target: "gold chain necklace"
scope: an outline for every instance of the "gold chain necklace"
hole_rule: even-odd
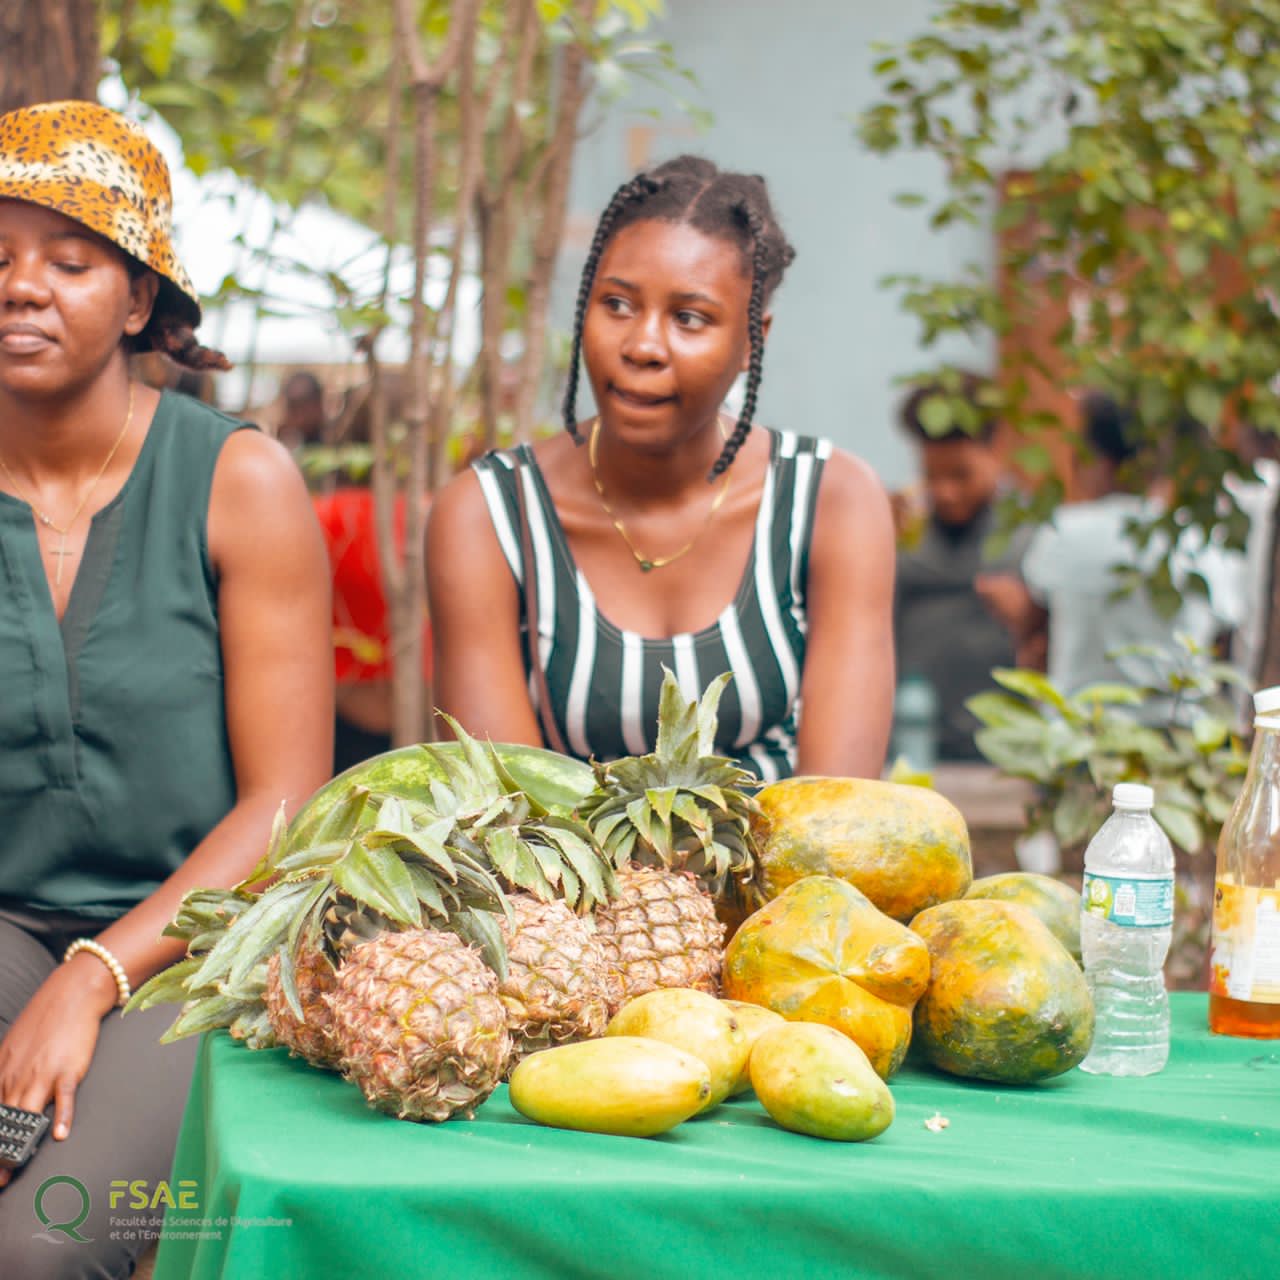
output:
[[[589,439],[588,457],[595,487],[604,510],[643,572],[647,572],[670,564],[690,551],[710,523],[727,496],[730,485],[730,476],[726,473],[723,484],[713,501],[703,523],[688,542],[672,554],[662,557],[648,557],[638,549],[608,502],[597,471],[597,446],[601,419],[597,416],[594,421]],[[723,423],[718,417],[722,438],[727,438]]]
[[[131,380],[127,415],[123,426],[105,459],[80,501],[71,517],[64,526],[60,526],[46,513],[39,508],[24,491],[6,462],[0,456],[0,465],[16,492],[31,508],[40,521],[60,535],[59,546],[48,553],[56,557],[55,586],[61,586],[64,558],[73,553],[66,550],[67,537],[79,518],[92,494],[101,480],[129,429],[134,411],[135,384]]]

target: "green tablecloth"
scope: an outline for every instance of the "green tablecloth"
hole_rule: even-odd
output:
[[[200,1211],[167,1216],[156,1279],[420,1277],[747,1277],[900,1276],[1221,1278],[1280,1277],[1280,1044],[1209,1037],[1204,996],[1174,996],[1174,1045],[1166,1071],[1141,1080],[1094,1078],[1078,1072],[1028,1090],[974,1085],[909,1066],[893,1079],[897,1121],[879,1140],[837,1145],[775,1128],[754,1100],[730,1103],[655,1140],[622,1139],[544,1129],[522,1121],[501,1089],[468,1121],[422,1126],[385,1119],[366,1108],[357,1090],[275,1051],[251,1054],[219,1034],[203,1044],[172,1175],[199,1182]],[[923,1123],[937,1111],[951,1123],[935,1134]],[[211,1238],[178,1239],[181,1230]]]

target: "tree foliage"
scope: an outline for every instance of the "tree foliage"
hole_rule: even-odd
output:
[[[907,274],[891,280],[907,310],[918,318],[926,347],[947,335],[1007,337],[1038,296],[1071,301],[1053,341],[1058,358],[1050,368],[1031,350],[1001,370],[1007,420],[1028,435],[1059,425],[1037,412],[1028,392],[1034,373],[1104,390],[1136,408],[1148,436],[1147,466],[1174,471],[1178,491],[1173,506],[1205,526],[1228,519],[1237,546],[1245,524],[1221,493],[1224,474],[1249,470],[1227,446],[1238,422],[1280,434],[1280,316],[1277,312],[1280,243],[1274,206],[1280,187],[1280,0],[945,0],[924,34],[881,53],[875,68],[882,95],[860,118],[861,139],[879,154],[921,149],[937,156],[946,175],[944,195],[935,201],[904,191],[902,204],[926,209],[931,228],[997,221],[1006,250],[995,271],[971,264],[958,279],[938,280]],[[1046,450],[1031,448],[1019,460],[1045,477],[1035,507],[1043,515],[1058,498]],[[1216,447],[1188,441],[1170,454],[1170,426],[1186,413],[1203,425]]]
[[[380,561],[392,630],[394,739],[402,744],[430,734],[422,667],[424,497],[444,478],[446,445],[458,422],[480,418],[486,443],[494,444],[504,404],[503,385],[514,386],[507,412],[517,439],[530,434],[545,360],[552,274],[563,232],[570,175],[584,101],[591,92],[623,93],[633,75],[668,76],[677,70],[669,47],[644,35],[663,0],[329,0],[133,0],[122,7],[102,7],[104,42],[129,91],[177,129],[188,165],[198,172],[230,170],[276,203],[268,247],[252,246],[251,258],[280,257],[291,210],[318,201],[374,230],[382,240],[383,268],[369,273],[367,256],[352,270],[285,261],[284,267],[323,275],[332,314],[348,327],[369,374],[359,398],[370,423],[373,491]],[[479,282],[483,340],[473,368],[460,367],[456,327],[464,287]],[[383,374],[380,339],[392,325],[407,332],[408,357],[398,405]],[[223,299],[253,292],[233,273],[220,290]],[[396,509],[404,509],[403,538],[395,537]]]

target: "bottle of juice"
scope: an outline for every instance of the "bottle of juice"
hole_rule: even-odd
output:
[[[1260,691],[1254,696],[1256,733],[1244,785],[1221,833],[1217,849],[1209,989],[1209,1027],[1213,1033],[1251,1038],[1280,1038],[1280,690],[1279,686]]]

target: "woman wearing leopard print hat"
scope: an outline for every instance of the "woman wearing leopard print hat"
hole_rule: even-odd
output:
[[[160,936],[186,890],[237,883],[259,857],[279,803],[296,806],[326,777],[332,714],[326,557],[302,481],[282,447],[243,424],[178,394],[156,392],[131,379],[129,355],[154,348],[195,369],[225,367],[224,358],[198,344],[199,302],[172,246],[169,176],[162,157],[135,124],[95,104],[65,101],[0,115],[0,794],[0,1103],[52,1113],[52,1136],[0,1197],[0,1255],[14,1276],[127,1275],[146,1241],[113,1239],[109,1185],[142,1179],[149,1190],[167,1176],[191,1065],[191,1049],[157,1044],[172,1010],[118,1016],[127,992],[179,956],[183,945]],[[54,1172],[79,1179],[91,1203],[76,1244],[41,1231],[32,1196]]]

